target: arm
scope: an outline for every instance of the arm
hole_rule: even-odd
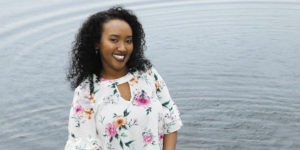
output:
[[[166,134],[164,135],[163,150],[175,150],[176,146],[177,135],[177,131],[173,132],[169,134]]]
[[[177,130],[181,129],[182,123],[179,111],[175,103],[171,97],[167,87],[166,84],[162,78],[154,68],[152,68],[150,72],[151,75],[154,80],[156,90],[156,94],[163,107],[163,112],[164,116],[163,121],[164,119],[164,125],[163,130],[164,136],[163,149],[166,150],[175,150],[177,135]]]
[[[68,139],[65,146],[65,150],[83,149],[94,150],[98,149],[99,147],[97,139],[96,127],[94,111],[95,111],[94,104],[95,102],[93,98],[89,95],[86,87],[78,86],[75,90],[71,109],[70,110],[69,118],[68,131]]]

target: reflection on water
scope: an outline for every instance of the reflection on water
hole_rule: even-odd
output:
[[[148,49],[146,53],[167,82],[169,89],[181,112],[184,127],[179,131],[177,150],[217,149],[299,149],[300,133],[300,68],[298,67],[300,54],[299,48],[300,28],[300,1],[227,1],[223,0],[179,1],[168,1],[122,1],[123,5],[134,10],[141,20],[146,32]],[[80,25],[87,16],[97,11],[105,9],[119,2],[113,1],[79,1],[75,2],[70,0],[45,2],[33,1],[20,1],[13,1],[1,2],[0,49],[1,53],[0,66],[2,71],[0,78],[1,103],[0,108],[2,112],[0,132],[0,149],[62,149],[67,139],[67,125],[70,106],[73,94],[69,89],[69,84],[64,80],[70,45]]]

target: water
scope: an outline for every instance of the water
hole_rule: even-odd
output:
[[[178,135],[177,149],[182,150],[215,149],[264,149],[284,149],[295,150],[300,148],[300,70],[298,66],[300,62],[300,1],[267,0],[259,1],[200,0],[196,1],[179,1],[175,0],[161,1],[103,1],[93,0],[89,1],[53,0],[49,2],[33,0],[29,1],[0,1],[0,57],[0,83],[1,107],[2,115],[0,121],[0,149],[12,150],[17,149],[33,150],[48,149],[63,149],[67,138],[67,131],[68,115],[73,94],[69,87],[69,83],[64,80],[69,56],[70,46],[79,27],[86,17],[95,12],[106,9],[114,4],[121,3],[128,8],[133,9],[143,24],[146,34],[148,48],[146,54],[166,81],[170,91],[181,112],[184,125]]]

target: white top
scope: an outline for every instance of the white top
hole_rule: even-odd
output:
[[[107,80],[102,78],[100,82],[96,82],[96,75],[94,75],[94,91],[92,95],[89,94],[89,83],[87,79],[79,85],[75,90],[72,106],[70,112],[68,130],[68,140],[64,150],[123,150],[162,150],[163,144],[163,138],[164,134],[168,134],[178,130],[182,126],[182,122],[180,118],[178,109],[171,97],[164,81],[153,67],[145,72],[141,72],[129,73],[119,79]],[[117,87],[118,84],[126,83],[128,81],[131,94],[131,99],[128,101],[121,97]]]

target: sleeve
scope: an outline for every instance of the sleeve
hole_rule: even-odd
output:
[[[158,98],[161,103],[163,108],[164,120],[164,124],[163,126],[164,130],[164,134],[169,134],[176,131],[180,129],[182,125],[183,125],[180,117],[180,113],[177,107],[171,97],[165,82],[164,81],[157,71],[153,66],[150,71],[150,74],[154,80],[154,82],[156,90],[156,94]]]
[[[99,145],[99,140],[98,142],[97,137],[95,119],[94,111],[95,99],[92,97],[95,95],[90,95],[87,87],[78,86],[75,90],[72,105],[70,110],[68,128],[68,139],[65,146],[65,150],[96,150],[101,149]]]

